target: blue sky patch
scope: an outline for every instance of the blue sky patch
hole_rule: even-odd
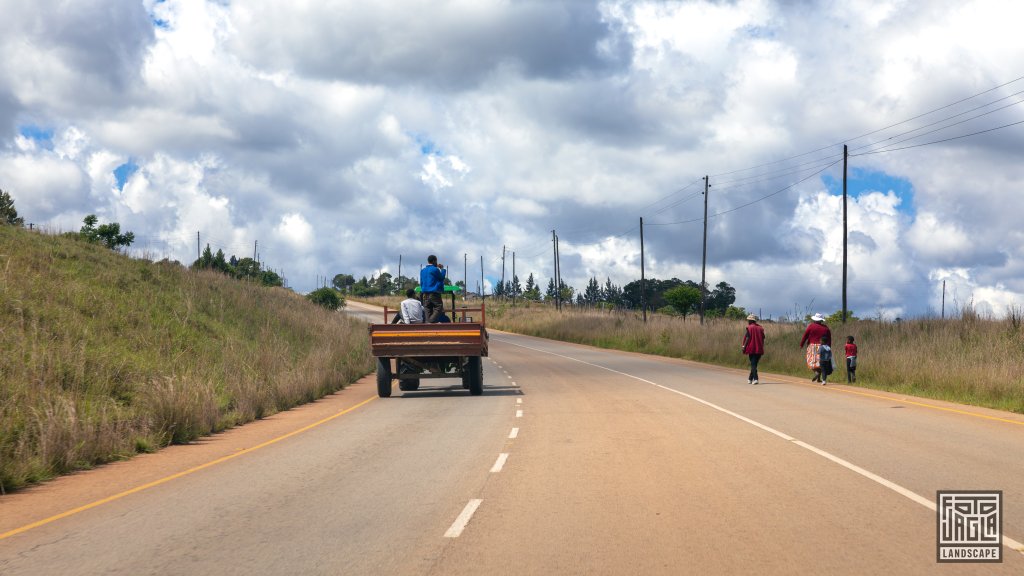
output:
[[[118,189],[123,190],[124,186],[129,178],[138,170],[138,166],[133,162],[129,160],[129,161],[117,167],[113,171]]]
[[[152,24],[157,28],[165,30],[170,30],[170,22],[156,17],[151,11],[150,15]],[[165,0],[158,0],[154,3],[154,7],[165,2]]]
[[[420,151],[423,156],[439,156],[443,155],[442,150],[430,139],[427,136],[413,133],[408,134],[416,141],[420,148]]]
[[[901,213],[913,214],[913,187],[909,180],[889,175],[883,172],[861,169],[851,169],[848,174],[847,189],[848,196],[856,198],[864,193],[875,192],[887,193],[891,190],[902,200],[898,208]],[[822,181],[831,195],[842,195],[842,179],[828,174],[822,176]]]
[[[43,128],[33,125],[19,126],[19,134],[24,137],[35,141],[40,146],[48,149],[52,149],[53,143],[52,139],[54,133],[53,129]]]

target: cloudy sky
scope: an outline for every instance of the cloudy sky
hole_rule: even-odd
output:
[[[251,256],[255,241],[265,266],[281,271],[295,290],[310,291],[320,276],[371,274],[414,270],[433,252],[462,280],[464,258],[473,290],[483,269],[488,287],[500,277],[502,245],[522,280],[532,271],[545,285],[552,271],[551,232],[558,231],[563,279],[580,289],[590,276],[622,285],[640,276],[639,220],[643,216],[647,276],[700,280],[705,176],[709,176],[707,280],[736,286],[738,305],[775,317],[842,307],[842,144],[849,145],[849,307],[860,316],[939,314],[944,280],[947,311],[969,303],[996,316],[1024,303],[1024,237],[1020,196],[1024,188],[1024,48],[1020,33],[1024,5],[1016,0],[684,1],[409,0],[389,2],[244,0],[0,0],[0,188],[10,192],[26,221],[55,230],[76,230],[89,212],[135,232],[140,253],[192,262],[197,239],[237,256]]]

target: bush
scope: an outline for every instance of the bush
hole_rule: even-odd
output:
[[[306,298],[318,305],[330,310],[335,310],[345,306],[345,302],[344,298],[340,292],[333,288],[323,287],[307,294]]]

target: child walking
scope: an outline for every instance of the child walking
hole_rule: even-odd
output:
[[[827,385],[827,377],[833,373],[833,357],[832,350],[830,346],[830,338],[827,336],[822,336],[819,348],[819,360],[821,372],[821,385]]]
[[[848,382],[856,382],[857,349],[857,346],[854,342],[855,338],[852,334],[847,337],[847,342],[845,345],[845,350],[847,374]]]

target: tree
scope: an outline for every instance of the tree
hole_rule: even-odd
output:
[[[842,324],[842,310],[838,310],[826,318],[826,324]],[[854,312],[851,310],[847,310],[846,320],[850,321],[859,320],[854,316]]]
[[[523,295],[524,299],[532,301],[541,301],[540,286],[535,281],[532,272],[528,277]]]
[[[621,306],[623,298],[623,290],[619,286],[615,285],[610,281],[610,277],[606,277],[606,282],[602,290],[601,297],[603,301],[615,306]]]
[[[377,285],[378,294],[382,295],[391,294],[393,293],[393,288],[392,275],[387,272],[383,272],[377,280],[376,287]]]
[[[723,315],[726,319],[742,320],[748,316],[749,312],[742,307],[728,306]]]
[[[24,222],[23,218],[19,217],[14,206],[14,201],[9,193],[0,189],[0,225],[24,226]]]
[[[559,296],[562,302],[566,302],[571,304],[574,298],[575,290],[572,286],[568,285],[563,281],[560,281],[560,285]]]
[[[332,280],[332,286],[336,289],[343,292],[348,292],[355,283],[356,282],[354,276],[347,274],[336,274]]]
[[[595,277],[592,277],[588,282],[586,289],[582,294],[583,296],[583,302],[593,305],[599,302],[601,298],[601,289]]]
[[[83,219],[84,226],[79,230],[79,236],[92,243],[101,243],[107,247],[115,250],[121,246],[130,246],[134,241],[134,232],[120,233],[120,224],[115,222],[101,225],[97,227],[98,218],[94,215],[90,214]]]
[[[306,297],[312,302],[327,309],[332,311],[345,306],[345,301],[343,295],[332,287],[322,287],[307,294]]]
[[[545,293],[545,301],[554,301],[556,297],[556,293],[554,280],[553,278],[549,280],[547,289]]]
[[[735,289],[724,281],[717,284],[715,288],[709,296],[706,305],[706,309],[717,311],[720,315],[724,315],[725,311],[736,301],[735,293]]]
[[[663,295],[664,299],[683,316],[685,321],[686,316],[692,312],[695,305],[699,304],[701,297],[701,292],[699,288],[687,285],[680,285],[665,291]]]

